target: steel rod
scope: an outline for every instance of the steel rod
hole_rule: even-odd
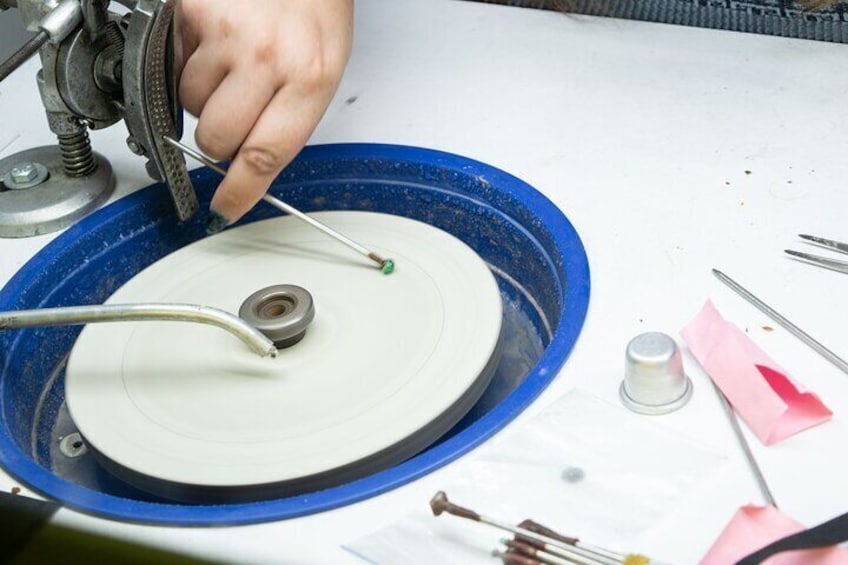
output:
[[[526,519],[517,525],[520,528],[524,528],[537,534],[541,534],[569,545],[576,546],[616,560],[622,560],[625,556],[619,553],[582,542],[577,538],[564,536],[549,528],[530,519]]]
[[[825,268],[845,274],[848,273],[848,262],[828,258],[802,252],[786,249],[784,252],[794,258],[819,267]]]
[[[765,501],[770,505],[777,508],[777,504],[767,483],[764,475],[754,456],[749,444],[741,428],[735,411],[725,395],[713,381],[714,389],[719,398],[721,404],[747,460],[749,466],[756,479]]]
[[[4,80],[8,76],[28,60],[49,40],[49,34],[41,29],[37,34],[30,39],[19,49],[8,58],[0,64],[0,81]]]
[[[509,550],[528,557],[536,559],[546,565],[570,565],[576,562],[572,560],[558,556],[552,553],[546,552],[531,545],[516,540],[502,539],[501,543],[506,546]]]
[[[473,511],[450,502],[444,492],[440,491],[430,500],[431,511],[437,516],[444,512],[460,517],[486,524],[494,527],[523,537],[544,544],[545,550],[555,554],[585,565],[614,565],[622,563],[626,556],[614,557],[607,556],[579,546],[564,543],[554,538],[484,516]]]
[[[378,264],[384,273],[388,274],[395,268],[392,259],[386,259],[326,225],[318,221],[285,202],[266,193],[262,198],[267,203],[297,218],[347,246]],[[228,171],[203,154],[169,137],[164,137],[165,141],[189,156],[197,160],[223,176],[227,175]]]
[[[505,552],[495,550],[490,554],[494,557],[500,559],[504,565],[545,565],[537,559],[528,557],[517,553],[507,551]]]
[[[717,269],[713,269],[713,274],[721,281],[769,317],[774,320],[795,336],[845,373],[848,374],[848,363],[843,359],[763,302],[743,287],[734,281],[729,277]]]
[[[138,304],[81,306],[0,312],[0,330],[7,329],[76,325],[95,323],[143,321],[169,321],[190,322],[214,326],[227,331],[238,338],[257,354],[264,356],[276,357],[277,349],[271,340],[240,318],[223,310],[204,306],[185,304],[138,303]]]
[[[566,558],[582,565],[616,565],[622,563],[622,559],[616,559],[601,555],[589,550],[584,549],[578,546],[562,544],[555,539],[521,528],[515,527],[510,524],[502,522],[479,514],[479,522],[507,531],[517,535],[536,540],[544,544],[546,551],[558,556]]]
[[[799,234],[799,237],[809,242],[825,248],[848,254],[848,244],[830,239],[804,234]]]

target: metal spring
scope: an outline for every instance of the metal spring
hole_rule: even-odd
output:
[[[89,175],[95,171],[97,167],[97,163],[94,156],[90,142],[87,130],[83,129],[80,132],[69,135],[57,135],[65,172],[72,177],[80,177]]]
[[[122,58],[124,51],[125,38],[118,24],[114,22],[109,22],[106,27],[106,35],[109,45],[109,49],[114,49],[116,52],[119,59]]]

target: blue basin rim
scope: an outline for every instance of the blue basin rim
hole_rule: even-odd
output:
[[[556,329],[539,362],[518,387],[493,409],[456,434],[397,466],[349,483],[321,491],[274,500],[226,505],[186,505],[133,500],[103,493],[79,486],[54,475],[23,452],[10,434],[6,393],[1,396],[4,405],[0,407],[0,464],[8,472],[44,495],[77,510],[112,519],[168,525],[197,526],[246,524],[290,518],[332,509],[374,496],[412,481],[456,459],[489,438],[513,419],[533,401],[555,377],[573,348],[585,320],[590,294],[589,264],[581,240],[568,219],[550,200],[521,180],[489,165],[460,156],[430,149],[396,145],[355,143],[307,146],[278,180],[289,183],[298,181],[285,175],[297,165],[308,177],[311,166],[333,171],[327,164],[338,163],[339,179],[345,180],[345,168],[374,161],[418,165],[440,172],[446,178],[466,178],[468,182],[481,182],[486,189],[475,195],[482,205],[500,209],[504,202],[517,201],[533,216],[535,228],[547,231],[547,252],[556,255],[555,270],[564,279]],[[160,185],[154,185],[123,198],[84,219],[60,235],[27,263],[0,292],[0,311],[40,306],[26,303],[26,295],[45,270],[83,238],[102,231],[114,230],[114,219],[169,209],[167,191]],[[12,374],[7,354],[19,345],[20,332],[0,332],[0,389],[5,389]],[[201,236],[203,225],[195,220],[190,236],[174,235],[178,241],[173,249]],[[212,181],[215,177],[206,168],[192,172],[194,180]],[[103,233],[104,248],[116,243],[107,238],[121,236]],[[432,183],[438,191],[438,178],[421,180],[422,184]],[[167,233],[179,234],[183,228],[168,218],[176,226]],[[382,175],[377,181],[391,182],[392,178]]]

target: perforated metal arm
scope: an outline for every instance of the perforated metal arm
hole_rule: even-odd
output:
[[[167,183],[180,220],[185,220],[192,216],[199,206],[182,154],[164,141],[165,137],[180,139],[182,132],[182,108],[178,105],[176,78],[173,72],[173,19],[176,2],[171,0],[139,0],[133,11],[126,37],[123,82],[125,101],[124,116],[135,149],[148,158],[147,170],[151,176]]]

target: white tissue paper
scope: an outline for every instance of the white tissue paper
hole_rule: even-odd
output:
[[[654,420],[633,413],[579,390],[573,390],[527,423],[498,437],[472,457],[456,464],[454,479],[443,487],[451,501],[491,517],[516,524],[528,517],[565,535],[577,537],[592,545],[627,550],[626,541],[650,527],[676,508],[685,494],[699,483],[718,471],[726,460],[723,455],[669,429]],[[390,526],[344,546],[348,551],[369,562],[381,565],[428,563],[493,563],[490,553],[508,533],[450,516],[432,517],[424,503],[421,509]]]

